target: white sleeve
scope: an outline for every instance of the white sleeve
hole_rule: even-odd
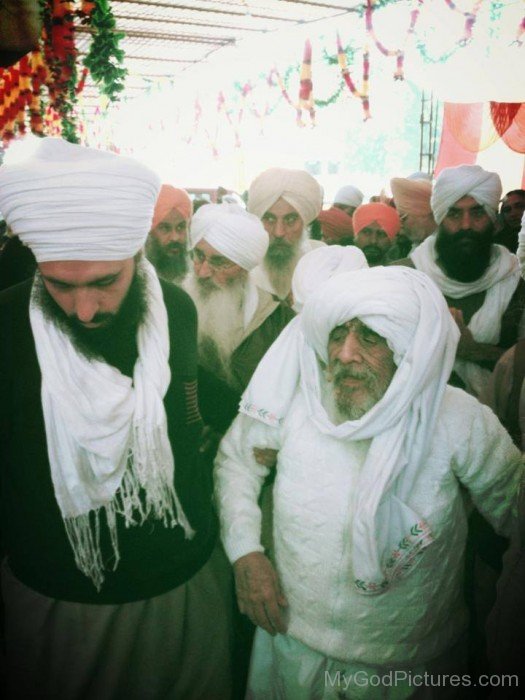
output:
[[[239,414],[222,440],[216,457],[214,475],[216,500],[218,505],[221,528],[221,536],[227,556],[232,564],[242,556],[255,551],[264,551],[261,541],[261,511],[258,504],[258,500],[263,483],[270,469],[257,463],[253,455],[253,447],[279,449],[280,445],[280,429],[271,427],[243,414]]]
[[[479,403],[471,397],[471,410],[464,413],[461,430],[466,438],[459,445],[454,457],[453,468],[458,479],[468,489],[477,508],[493,526],[499,534],[510,535],[513,511],[516,507],[519,485],[523,477],[524,464],[522,455],[491,409]]]

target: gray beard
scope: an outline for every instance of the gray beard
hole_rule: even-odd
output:
[[[277,264],[266,256],[263,262],[263,266],[268,276],[269,281],[277,296],[281,299],[285,299],[290,293],[293,274],[298,261],[301,256],[301,246],[306,237],[305,232],[297,243],[293,245],[293,254],[286,264]]]
[[[202,285],[197,277],[192,273],[187,278],[184,284],[184,288],[192,298],[196,306],[198,315],[198,337],[199,359],[202,365],[211,372],[231,384],[230,360],[233,353],[238,345],[244,329],[244,312],[246,279],[235,280],[233,284],[220,288],[209,285]]]

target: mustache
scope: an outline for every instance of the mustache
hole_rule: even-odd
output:
[[[111,313],[107,312],[97,312],[90,321],[90,323],[105,324],[109,323],[114,320],[116,314]],[[86,329],[85,323],[81,321],[76,314],[74,314],[67,317],[70,323],[78,328]]]
[[[284,248],[290,248],[294,245],[283,238],[275,238],[270,242],[269,247],[269,249]]]
[[[334,365],[332,372],[333,383],[336,384],[343,382],[347,379],[368,380],[372,379],[373,375],[371,371],[365,368],[358,370],[350,366],[342,365]]]
[[[186,246],[182,243],[174,241],[169,243],[165,246],[165,249],[171,251],[178,251],[182,253],[186,250]]]

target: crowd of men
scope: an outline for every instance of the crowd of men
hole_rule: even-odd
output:
[[[434,180],[422,173],[391,179],[392,199],[383,194],[368,201],[355,183],[340,187],[330,207],[317,180],[306,171],[272,167],[254,178],[244,198],[224,194],[221,202],[195,206],[188,194],[132,159],[46,137],[27,160],[0,168],[0,207],[9,235],[0,255],[0,500],[6,691],[15,698],[286,699],[462,697],[479,674],[506,674],[514,679],[487,694],[518,697],[525,637],[525,514],[523,449],[525,428],[525,190],[503,193],[499,176],[474,164],[444,169]]]

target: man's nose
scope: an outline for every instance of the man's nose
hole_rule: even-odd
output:
[[[274,225],[273,236],[276,238],[282,238],[285,236],[286,232],[286,228],[283,221],[279,218]]]
[[[184,231],[179,231],[178,232],[176,228],[174,228],[170,231],[168,239],[169,242],[179,242],[184,243],[186,239],[186,232]]]
[[[99,310],[99,304],[97,298],[96,290],[85,287],[75,290],[74,305],[74,312],[81,323],[90,323]]]
[[[461,228],[467,230],[465,229],[470,229],[471,225],[471,216],[469,211],[467,210],[466,210],[462,212],[461,219]]]
[[[344,341],[336,355],[337,359],[343,364],[348,364],[352,362],[360,363],[363,361],[361,344],[355,331],[350,331],[347,335]]]
[[[211,277],[212,273],[212,270],[207,260],[204,260],[198,267],[196,271],[198,277],[201,278],[207,278]]]

